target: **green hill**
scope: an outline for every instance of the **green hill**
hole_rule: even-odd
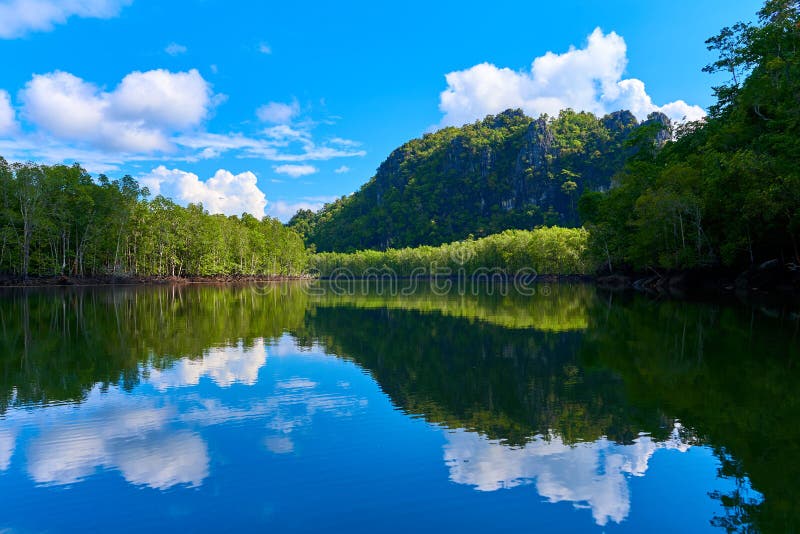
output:
[[[327,205],[318,212],[299,211],[289,223],[320,251],[344,251],[395,248],[422,245],[438,245],[472,236],[479,237],[514,228],[531,228],[538,225],[575,226],[579,224],[576,202],[584,191],[608,191],[612,177],[621,170],[638,132],[648,132],[647,139],[664,141],[671,124],[664,114],[654,114],[641,124],[630,111],[619,111],[600,118],[585,112],[563,111],[556,117],[529,118],[520,109],[507,111],[459,128],[449,127],[408,142],[392,152],[369,181],[357,192]]]

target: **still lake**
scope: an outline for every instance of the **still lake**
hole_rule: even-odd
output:
[[[800,387],[798,314],[778,306],[660,300],[640,295],[603,293],[588,285],[538,285],[526,295],[497,286],[428,288],[399,292],[379,286],[332,287],[322,282],[239,287],[179,286],[5,290],[0,293],[0,531],[29,532],[178,530],[362,531],[656,531],[689,532],[737,530],[796,531],[800,525]]]

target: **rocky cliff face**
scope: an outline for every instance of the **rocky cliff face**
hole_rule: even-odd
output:
[[[547,203],[549,199],[548,182],[551,171],[551,164],[557,156],[557,150],[555,146],[555,138],[545,119],[541,117],[531,123],[522,139],[522,145],[517,156],[512,177],[513,188],[510,196],[505,202],[508,209],[521,209],[528,205],[538,206]]]
[[[629,111],[621,111],[599,118],[587,113],[563,112],[556,118],[531,119],[518,110],[510,110],[460,128],[447,128],[411,141],[394,151],[380,166],[375,176],[357,193],[327,206],[313,217],[307,237],[320,250],[346,250],[439,244],[473,235],[477,237],[511,228],[528,228],[543,224],[576,225],[580,223],[576,208],[578,198],[585,190],[603,190],[610,187],[612,176],[622,168],[626,155],[626,141],[634,130],[646,124],[670,125],[665,115],[653,115],[640,125]],[[655,143],[664,143],[670,133],[657,129]]]
[[[664,114],[660,112],[654,112],[649,115],[646,121],[642,122],[642,126],[652,126],[655,133],[655,137],[654,139],[656,146],[661,147],[672,138],[672,127],[671,120]]]

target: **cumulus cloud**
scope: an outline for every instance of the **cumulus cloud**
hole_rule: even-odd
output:
[[[165,47],[165,52],[172,56],[176,56],[187,52],[187,47],[178,43],[172,42]]]
[[[311,165],[296,165],[286,164],[273,167],[274,171],[279,174],[284,174],[294,178],[305,176],[317,173],[318,169]]]
[[[163,69],[144,72],[134,72],[127,75],[114,92],[109,95],[111,112],[125,119],[140,120],[146,123],[180,130],[197,125],[206,117],[214,101],[210,87],[195,68],[187,72],[173,73]]]
[[[285,124],[290,122],[299,112],[299,105],[296,100],[290,103],[270,102],[260,107],[256,111],[256,115],[261,121],[270,123]]]
[[[293,120],[301,108],[296,101],[288,104],[271,103],[261,108],[259,115],[269,123],[254,134],[232,131],[222,133],[205,131],[205,122],[215,107],[228,97],[213,92],[211,86],[195,69],[177,73],[160,69],[127,74],[111,91],[62,70],[34,76],[19,92],[15,109],[7,92],[0,89],[0,150],[5,157],[14,160],[31,160],[46,163],[79,162],[92,172],[108,172],[136,162],[194,162],[231,155],[275,162],[300,163],[350,157],[361,157],[366,154],[358,142],[336,137],[319,142],[314,139],[313,130],[318,123],[311,120],[297,122]],[[296,165],[296,173],[310,172],[310,165]]]
[[[258,188],[256,175],[249,171],[234,175],[229,171],[222,169],[218,170],[213,177],[203,182],[196,174],[177,169],[168,169],[163,165],[154,169],[146,175],[140,177],[139,182],[150,189],[153,195],[161,194],[180,203],[201,203],[211,213],[220,213],[228,215],[239,215],[246,212],[258,218],[264,217],[264,209],[267,204],[265,194]]]
[[[334,170],[334,172],[337,174],[342,174],[347,173],[351,170],[348,166],[344,165],[343,165]]]
[[[0,135],[7,134],[15,131],[17,127],[15,117],[15,112],[12,106],[9,94],[5,90],[0,90]]]
[[[11,39],[20,37],[35,31],[51,31],[56,24],[63,24],[72,16],[87,18],[107,19],[117,16],[123,7],[131,4],[133,0],[11,0],[0,3],[0,39]]]
[[[60,71],[34,76],[20,93],[25,117],[38,127],[47,131],[59,140],[67,142],[82,142],[96,147],[127,152],[148,152],[169,150],[172,146],[168,134],[197,125],[207,116],[215,100],[209,85],[196,70],[174,73],[164,70],[129,73],[112,92],[101,91],[97,86],[69,73]]]
[[[441,126],[461,125],[510,108],[522,108],[528,115],[537,116],[544,113],[553,115],[566,108],[592,112],[599,115],[621,109],[629,109],[641,120],[650,112],[661,111],[674,120],[698,120],[706,115],[700,106],[690,105],[680,100],[660,106],[654,104],[641,80],[623,77],[627,62],[627,49],[624,39],[613,31],[605,35],[599,27],[589,35],[585,48],[571,48],[563,54],[548,52],[533,61],[530,71],[519,72],[508,68],[501,68],[489,63],[482,63],[465,70],[451,72],[446,75],[447,88],[440,95],[440,109],[444,114]]]
[[[470,485],[481,491],[493,491],[534,483],[539,494],[551,502],[572,502],[575,507],[589,507],[596,523],[602,527],[610,521],[620,524],[630,513],[630,497],[627,476],[645,476],[650,458],[659,449],[686,451],[691,446],[682,440],[677,424],[671,438],[663,442],[657,442],[647,435],[640,435],[631,445],[618,445],[604,438],[595,442],[567,445],[557,435],[546,439],[537,438],[523,447],[509,447],[473,432],[458,430],[447,434],[447,443],[444,448],[444,457],[450,471],[450,479],[456,483]]]

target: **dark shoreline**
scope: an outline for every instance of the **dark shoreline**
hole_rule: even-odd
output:
[[[0,288],[69,287],[112,286],[170,285],[204,284],[213,285],[226,285],[243,284],[257,282],[281,282],[286,281],[309,280],[308,276],[254,276],[232,275],[175,277],[141,276],[109,276],[31,276],[26,279],[14,276],[0,276]]]
[[[525,283],[591,283],[600,289],[612,291],[632,291],[676,297],[751,294],[800,297],[800,270],[790,270],[773,262],[767,262],[745,272],[714,270],[695,270],[664,272],[622,272],[610,274],[584,275],[538,275],[534,281],[525,279]],[[232,285],[252,283],[271,283],[307,280],[337,281],[341,283],[370,280],[378,281],[380,278],[358,277],[345,279],[339,278],[300,276],[259,275],[181,276],[83,276],[33,276],[26,278],[6,275],[0,277],[0,288],[117,286],[168,285],[206,284],[211,285]],[[514,281],[514,277],[508,276],[502,280],[508,282]],[[484,281],[498,281],[493,276]],[[397,280],[407,280],[411,277],[398,277]],[[419,279],[432,279],[428,275]],[[479,276],[470,279],[481,281]],[[459,277],[442,277],[454,279]]]
[[[617,273],[595,276],[597,287],[608,290],[634,290],[647,293],[663,294],[681,297],[688,295],[704,295],[753,294],[800,297],[800,268],[790,268],[773,260],[744,271],[738,271],[718,269],[701,269],[659,272],[654,270],[646,273],[637,272]]]

